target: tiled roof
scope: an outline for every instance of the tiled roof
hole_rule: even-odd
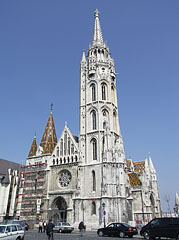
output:
[[[128,173],[130,184],[132,186],[138,186],[142,185],[141,180],[140,182],[139,175],[137,173],[131,172],[133,173]]]
[[[145,169],[145,161],[138,161],[140,162],[136,162],[132,163],[134,164],[134,172],[138,173],[139,174],[143,174],[143,173]]]
[[[57,143],[57,139],[55,127],[53,119],[53,116],[51,112],[50,115],[42,137],[40,145],[43,149],[42,155],[43,154],[45,154],[52,153],[52,152],[54,149]]]
[[[0,175],[3,177],[2,182],[3,183],[7,183],[11,182],[9,180],[9,176],[8,169],[11,169],[20,171],[21,169],[21,165],[17,163],[2,159],[0,159]]]
[[[31,148],[29,152],[28,157],[31,157],[36,155],[37,148],[36,137],[34,137],[33,142],[31,146]]]

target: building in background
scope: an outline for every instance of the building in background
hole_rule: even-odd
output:
[[[17,199],[18,195],[19,187],[19,180],[21,169],[21,165],[14,162],[9,161],[2,159],[0,159],[0,221],[9,220],[14,218],[16,214]]]
[[[93,43],[89,47],[87,54],[83,51],[80,69],[80,132],[78,137],[72,134],[66,123],[63,131],[58,141],[56,134],[52,112],[51,112],[40,143],[38,148],[35,136],[26,163],[23,176],[21,193],[19,195],[18,217],[29,220],[52,218],[55,223],[59,221],[67,221],[76,226],[80,221],[84,221],[87,225],[88,229],[94,229],[108,222],[134,222],[137,224],[145,223],[155,217],[159,217],[161,213],[160,201],[158,191],[156,172],[151,159],[139,162],[134,162],[126,159],[124,149],[118,116],[118,106],[116,86],[116,75],[114,61],[111,57],[108,46],[104,43],[100,25],[98,9],[95,13]]]

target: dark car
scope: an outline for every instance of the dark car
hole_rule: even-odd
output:
[[[173,218],[170,217],[166,218],[156,218],[149,222],[147,225],[143,226],[140,232],[141,236],[142,236],[146,239],[151,239],[163,237],[170,238],[174,238],[179,239],[179,218]]]
[[[20,224],[26,232],[27,230],[28,232],[29,226],[26,222],[27,221],[21,220],[13,220],[12,223],[15,224]]]
[[[100,227],[97,231],[98,236],[102,237],[103,236],[105,235],[110,236],[118,236],[122,238],[126,236],[130,237],[134,237],[132,236],[138,234],[137,228],[131,226],[126,223],[113,223],[109,224],[107,227],[101,228]]]

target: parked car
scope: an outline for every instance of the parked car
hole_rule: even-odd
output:
[[[160,237],[173,238],[179,239],[179,218],[174,218],[168,217],[166,218],[156,218],[149,222],[147,225],[143,226],[140,232],[141,236],[142,236],[146,239],[153,239],[157,237],[160,238]]]
[[[63,233],[67,232],[72,233],[70,232],[74,231],[74,227],[72,226],[68,223],[63,222],[59,222],[54,228],[54,231],[56,231],[60,233],[65,232]]]
[[[105,235],[110,236],[118,236],[122,238],[126,236],[130,237],[134,237],[132,236],[138,234],[137,228],[131,226],[126,223],[113,223],[109,224],[107,227],[101,228],[100,227],[97,231],[98,236],[102,237],[103,236]]]
[[[8,240],[23,240],[24,238],[24,230],[21,225],[17,224],[1,224],[0,227],[0,239],[3,238],[1,239]]]
[[[12,224],[20,224],[24,229],[24,230],[28,231],[29,227],[28,223],[26,221],[22,220],[14,220],[13,219]]]

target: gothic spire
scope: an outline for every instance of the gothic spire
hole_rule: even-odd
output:
[[[35,135],[32,143],[31,148],[29,152],[28,157],[31,157],[36,155],[37,148],[36,137]]]
[[[83,50],[82,58],[81,62],[86,62],[85,50]]]
[[[95,18],[94,31],[93,41],[93,45],[103,45],[103,38],[101,29],[100,25],[99,16],[99,12],[96,8],[96,10],[94,14]]]
[[[57,139],[55,127],[53,117],[52,112],[51,112],[46,126],[42,137],[40,145],[43,149],[43,150],[42,154],[46,154],[50,153],[51,154],[55,147],[57,143]]]
[[[152,160],[150,154],[149,156],[149,166],[152,173],[156,173]]]

